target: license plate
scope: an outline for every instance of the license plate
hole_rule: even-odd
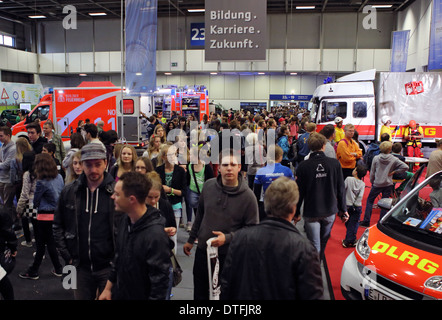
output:
[[[368,299],[371,300],[394,300],[390,297],[385,295],[378,291],[374,289],[370,288],[369,290]]]

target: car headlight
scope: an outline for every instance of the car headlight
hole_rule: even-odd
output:
[[[368,240],[369,230],[367,229],[362,235],[358,241],[356,246],[356,250],[359,255],[365,260],[368,259],[369,255],[370,255],[371,249],[368,244]]]
[[[425,282],[424,286],[427,288],[434,289],[432,290],[442,291],[442,276],[434,276],[425,281],[427,282]]]

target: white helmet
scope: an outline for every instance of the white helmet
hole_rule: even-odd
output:
[[[384,115],[381,119],[382,123],[385,124],[389,121],[391,122],[391,118],[387,115]]]

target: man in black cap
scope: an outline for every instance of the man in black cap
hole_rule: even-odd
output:
[[[113,193],[114,179],[105,170],[107,164],[105,148],[100,144],[93,143],[84,146],[81,150],[81,157],[83,172],[78,179],[64,188],[61,193],[55,214],[53,227],[54,235],[60,254],[67,264],[75,266],[77,277],[76,289],[74,293],[75,299],[82,300],[95,300],[105,287],[111,268],[111,262],[114,256],[114,244],[115,230],[120,220],[115,211],[114,201],[111,197]]]

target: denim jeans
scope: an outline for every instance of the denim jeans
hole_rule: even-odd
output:
[[[391,194],[392,190],[392,185],[384,187],[380,187],[372,186],[369,194],[367,200],[364,216],[363,223],[368,224],[370,224],[371,217],[373,205],[375,200],[379,194],[382,194],[382,198],[389,198]],[[387,211],[386,210],[381,208],[380,214],[380,218],[381,218],[385,215]]]
[[[97,271],[91,271],[90,267],[79,266],[81,267],[77,267],[77,288],[74,292],[74,296],[75,300],[95,300],[102,292],[108,280],[111,269],[110,267]]]
[[[192,215],[194,211],[198,207],[198,203],[200,195],[197,193],[193,191],[188,187],[187,190],[185,198],[186,208],[187,222],[191,222],[192,220]]]
[[[335,220],[335,214],[329,215],[331,216],[320,218],[314,218],[304,217],[304,225],[306,234],[308,239],[312,242],[321,258],[325,250],[326,245],[331,233],[331,230]]]
[[[362,207],[360,206],[347,206],[347,211],[349,215],[349,218],[345,224],[347,231],[346,230],[345,242],[350,243],[354,243],[356,240],[357,231],[359,226],[359,221],[362,211]]]

